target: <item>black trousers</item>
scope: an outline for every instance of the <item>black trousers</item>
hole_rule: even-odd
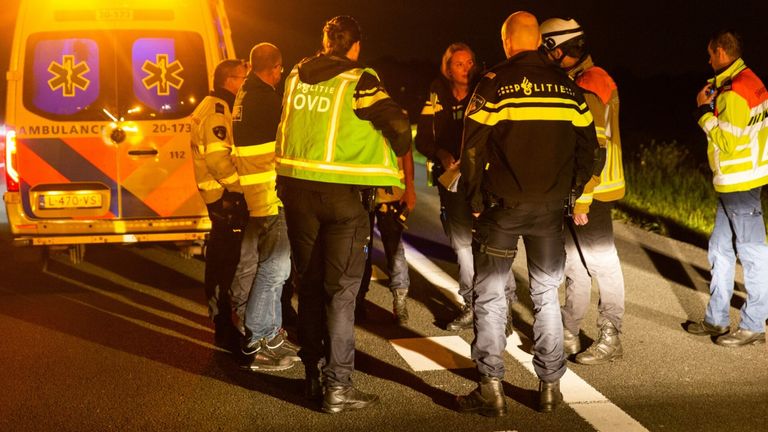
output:
[[[210,317],[215,320],[217,316],[231,318],[230,289],[239,260],[240,254],[240,246],[242,238],[242,230],[235,231],[229,223],[212,215],[221,213],[222,199],[207,205],[209,214],[211,216],[212,227],[206,245],[204,283],[206,296],[208,303]]]
[[[285,208],[288,232],[298,279],[298,333],[301,350],[299,354],[308,371],[312,371],[318,365],[322,365],[322,371],[328,386],[349,386],[354,368],[355,339],[354,334],[354,311],[356,298],[364,269],[370,226],[368,213],[361,202],[360,193],[353,187],[338,185],[319,187],[313,190],[298,186],[292,182],[284,182],[279,188],[279,194]]]

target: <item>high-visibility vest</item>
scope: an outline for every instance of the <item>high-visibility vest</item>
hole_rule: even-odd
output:
[[[622,158],[622,150],[619,131],[619,98],[617,86],[613,80],[604,69],[595,66],[589,55],[579,66],[568,72],[579,86],[587,91],[585,99],[592,114],[600,147],[605,149],[605,163],[600,173],[600,182],[591,190],[585,189],[584,193],[576,200],[574,212],[579,213],[586,213],[589,206],[594,199],[605,202],[615,201],[623,198],[625,191],[625,182]]]
[[[344,72],[328,80],[315,84],[306,84],[299,79],[296,66],[286,80],[282,117],[277,136],[276,155],[277,175],[318,182],[357,185],[404,187],[399,172],[396,155],[380,131],[376,130],[370,122],[359,119],[353,111],[357,108],[362,108],[375,104],[378,96],[355,95],[355,88],[363,73],[367,72],[377,76],[372,69],[355,68]]]
[[[697,122],[707,135],[709,164],[713,172],[713,183],[716,191],[722,193],[744,191],[768,184],[768,150],[766,146],[768,139],[768,94],[761,80],[739,58],[724,71],[717,75],[713,84],[716,94],[714,112],[705,112]]]

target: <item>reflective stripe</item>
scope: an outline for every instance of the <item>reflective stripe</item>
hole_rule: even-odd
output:
[[[743,157],[745,158],[735,159],[731,159],[723,161],[721,161],[720,166],[729,166],[736,165],[744,163],[747,163],[751,165],[752,161],[752,157]]]
[[[220,189],[224,187],[218,182],[214,180],[209,180],[207,181],[201,182],[197,184],[199,190],[208,191],[209,191]]]
[[[568,121],[577,127],[585,127],[590,125],[593,120],[591,113],[587,111],[583,113],[579,113],[570,108],[536,106],[532,107],[517,106],[512,109],[512,107],[502,109],[500,112],[493,112],[481,111],[470,116],[471,119],[487,126],[495,126],[498,122],[507,120],[512,121]]]
[[[389,97],[386,93],[379,90],[380,89],[375,89],[376,91],[373,95],[360,97],[355,101],[355,109],[367,108],[382,100],[388,99]]]
[[[339,173],[346,173],[356,175],[363,173],[371,175],[380,175],[393,176],[394,174],[393,170],[389,168],[364,165],[355,165],[333,164],[321,163],[306,161],[302,161],[283,158],[277,158],[277,163],[285,165],[320,171],[331,171]]]
[[[238,182],[239,178],[239,177],[236,171],[235,173],[225,178],[220,180],[220,183],[227,185],[233,184]]]
[[[484,107],[491,110],[503,108],[506,105],[530,105],[535,104],[539,107],[541,103],[549,105],[551,104],[568,105],[578,107],[579,111],[586,111],[587,107],[586,103],[578,104],[575,100],[551,97],[532,97],[528,98],[507,98],[497,103],[487,102]]]
[[[334,156],[334,152],[336,145],[336,138],[339,126],[339,119],[343,105],[342,101],[344,93],[351,82],[351,79],[345,78],[340,85],[337,92],[334,100],[333,111],[330,118],[328,126],[327,136],[325,144],[325,151],[323,160],[327,162],[331,162]],[[349,74],[341,74],[342,77]]]
[[[261,144],[248,146],[235,146],[233,150],[233,154],[237,157],[243,157],[258,156],[266,154],[275,152],[276,142],[272,141],[273,142],[269,142]]]
[[[723,121],[719,121],[719,126],[722,131],[727,132],[737,137],[741,137],[744,133],[744,129],[741,128],[730,123],[725,122]]]
[[[290,89],[285,99],[283,100],[290,103],[284,103],[282,117],[279,126],[280,130],[279,131],[281,144],[284,148],[281,148],[281,153],[285,152],[286,134],[286,130],[288,126],[288,122],[284,120],[289,119],[289,115],[292,110],[292,97],[299,79],[297,66],[294,69],[289,77],[289,83],[286,88]]]
[[[240,176],[240,184],[243,186],[247,186],[271,182],[276,180],[276,171],[270,171],[262,173],[255,174],[251,174]]]
[[[205,154],[210,154],[212,153],[224,151],[228,152],[232,151],[229,145],[223,142],[219,141],[220,142],[215,142],[211,143],[206,146],[205,147]]]

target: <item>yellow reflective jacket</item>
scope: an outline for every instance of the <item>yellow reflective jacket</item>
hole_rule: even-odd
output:
[[[205,203],[210,204],[221,198],[225,189],[234,192],[242,192],[239,182],[239,178],[232,159],[232,116],[227,102],[213,93],[203,99],[192,114],[191,148],[193,159],[195,179],[200,193]]]
[[[574,213],[586,214],[593,199],[604,202],[614,201],[623,198],[625,191],[625,183],[622,159],[622,153],[619,129],[619,98],[617,86],[608,73],[603,69],[594,65],[590,55],[580,65],[568,73],[582,89],[586,90],[584,96],[593,118],[599,145],[604,155],[600,157],[601,164],[596,164],[595,174],[599,175],[599,182],[591,181],[585,187],[584,193],[577,199],[574,208]]]
[[[713,172],[713,183],[716,191],[722,193],[744,191],[768,184],[768,150],[765,143],[768,138],[768,94],[764,85],[758,77],[745,65],[740,57],[712,80],[716,93],[714,108],[704,105],[698,123],[707,135],[709,164]]]

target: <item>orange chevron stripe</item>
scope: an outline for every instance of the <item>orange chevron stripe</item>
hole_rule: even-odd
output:
[[[142,200],[159,214],[163,216],[178,216],[177,211],[183,205],[194,195],[198,195],[191,163],[180,164],[169,176]],[[196,213],[199,214],[205,214],[205,210],[202,200],[200,200],[200,207]],[[188,158],[186,161],[191,162]]]
[[[142,168],[146,163],[146,159],[138,158],[129,156],[127,152],[127,148],[130,144],[122,144],[127,147],[118,151],[117,156],[119,160],[120,172],[122,181],[132,176],[136,170]],[[163,148],[177,136],[172,135],[162,135],[158,136],[151,136],[145,137],[146,143],[137,147],[156,148],[162,153]],[[188,146],[189,138],[185,142],[185,150],[188,150]]]
[[[19,160],[24,161],[23,172],[23,181],[32,186],[48,183],[70,183],[70,180],[25,146],[20,146],[18,150],[19,152]],[[110,210],[103,215],[95,217],[93,216],[79,218],[75,217],[72,219],[112,219],[116,217]]]
[[[66,177],[40,157],[29,149],[27,146],[22,145],[17,147],[19,152],[18,159],[21,163],[18,171],[23,174],[22,180],[31,186],[43,183],[69,183],[70,181]]]

